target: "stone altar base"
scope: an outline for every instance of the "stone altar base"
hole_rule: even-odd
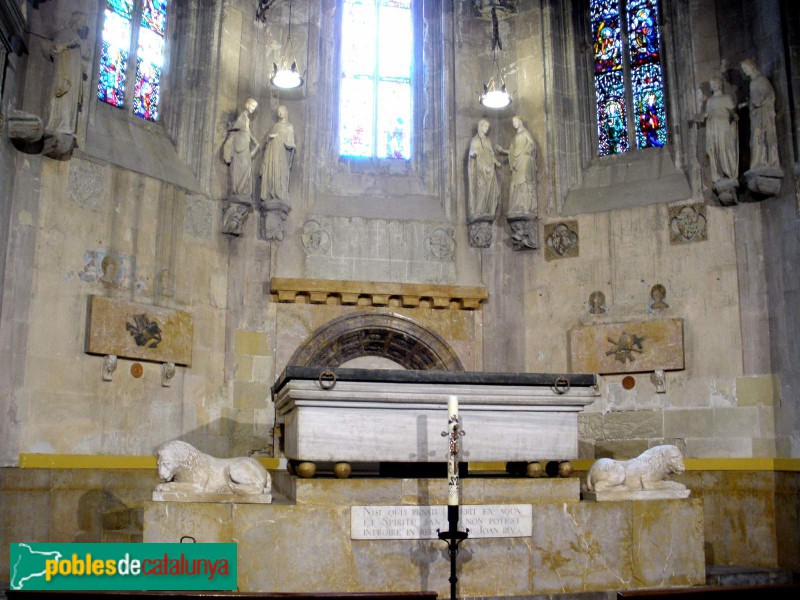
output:
[[[444,505],[447,492],[445,480],[368,478],[356,479],[298,479],[283,473],[274,473],[272,505],[153,502],[145,504],[144,542],[178,542],[183,535],[191,535],[199,542],[238,542],[239,591],[248,592],[383,592],[436,591],[440,597],[449,597],[449,560],[444,543],[438,540],[351,540],[351,506]],[[604,503],[579,502],[579,479],[526,479],[477,477],[464,479],[463,497],[465,504],[531,504],[533,532],[530,537],[466,539],[458,556],[459,596],[523,595],[696,585],[704,583],[704,546],[702,505],[700,499],[635,501]]]

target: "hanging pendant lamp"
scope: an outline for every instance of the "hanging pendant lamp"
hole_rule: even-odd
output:
[[[492,7],[492,49],[493,55],[491,75],[487,83],[483,85],[483,90],[479,97],[479,101],[483,106],[493,109],[501,109],[510,105],[512,101],[511,94],[507,91],[505,82],[503,78],[498,59],[498,50],[502,50],[502,45],[499,34],[499,29],[496,9]]]
[[[278,61],[273,63],[273,73],[269,80],[273,86],[282,89],[294,89],[300,87],[303,83],[303,78],[298,68],[291,39],[292,27],[292,0],[289,0],[289,17],[287,41],[281,56]]]

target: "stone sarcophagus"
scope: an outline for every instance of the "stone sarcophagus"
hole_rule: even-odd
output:
[[[445,462],[447,449],[441,433],[447,428],[447,396],[457,395],[463,430],[467,433],[461,441],[461,457],[464,462],[488,461],[524,462],[540,460],[570,460],[578,457],[577,415],[598,396],[596,376],[584,374],[557,375],[549,374],[347,369],[289,366],[272,388],[277,424],[282,430],[283,455],[291,461],[349,463],[372,462]]]

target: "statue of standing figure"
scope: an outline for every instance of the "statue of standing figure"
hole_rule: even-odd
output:
[[[738,128],[735,102],[731,96],[723,92],[723,81],[721,77],[713,77],[709,82],[712,94],[706,101],[705,111],[699,116],[696,123],[706,123],[706,153],[708,157],[713,189],[723,205],[737,204],[736,191],[738,184],[738,163],[739,159]]]
[[[252,160],[259,148],[259,143],[250,130],[250,116],[257,107],[257,102],[251,98],[245,102],[244,107],[233,124],[228,130],[227,136],[223,146],[223,160],[229,167],[231,182],[231,191],[228,200],[228,205],[224,213],[222,231],[227,234],[237,236],[241,235],[244,221],[253,203]]]
[[[495,146],[498,153],[507,155],[511,172],[508,209],[506,216],[511,232],[510,240],[513,250],[538,249],[538,238],[536,226],[537,211],[536,170],[536,144],[531,133],[527,129],[519,116],[513,116],[512,125],[516,133],[509,147],[505,149],[499,145]]]
[[[742,71],[750,81],[748,103],[750,122],[750,168],[745,174],[749,188],[753,191],[768,196],[778,195],[780,189],[783,172],[780,166],[776,128],[775,99],[775,90],[765,75],[764,76],[750,58],[741,62]]]
[[[78,114],[81,109],[83,98],[83,82],[87,75],[84,70],[82,56],[82,43],[88,36],[86,12],[74,10],[67,24],[55,34],[50,50],[50,57],[53,62],[53,72],[49,93],[49,111],[47,123],[44,128],[46,140],[44,154],[53,158],[62,158],[69,154],[75,146],[75,138]]]
[[[278,119],[269,132],[260,173],[262,178],[260,192],[260,198],[262,203],[260,235],[262,239],[270,241],[281,241],[285,235],[285,222],[291,209],[291,203],[289,195],[289,182],[296,146],[293,126],[288,119],[288,109],[282,105],[277,110]]]
[[[536,203],[536,144],[531,134],[527,129],[519,116],[514,116],[511,121],[516,134],[508,149],[504,149],[499,145],[495,146],[497,152],[508,156],[511,173],[508,215],[525,214],[535,211]]]
[[[268,135],[264,156],[260,173],[262,177],[260,199],[265,202],[278,200],[290,205],[289,194],[289,180],[294,154],[296,149],[293,126],[288,120],[288,109],[282,105],[277,108],[278,121],[274,124]]]
[[[496,173],[496,168],[501,166],[495,156],[491,141],[488,137],[490,125],[488,119],[481,119],[478,124],[477,133],[471,140],[468,153],[468,187],[467,220],[469,228],[470,245],[483,248],[491,246],[491,225],[494,221],[500,198],[500,188]]]

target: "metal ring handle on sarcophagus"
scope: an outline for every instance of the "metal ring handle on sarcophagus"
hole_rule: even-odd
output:
[[[551,389],[558,395],[562,395],[568,392],[570,388],[570,381],[566,377],[562,376],[556,379]]]
[[[326,371],[321,372],[318,378],[318,382],[321,389],[325,390],[329,390],[333,388],[336,384],[337,380],[335,373],[329,370],[324,370]]]

